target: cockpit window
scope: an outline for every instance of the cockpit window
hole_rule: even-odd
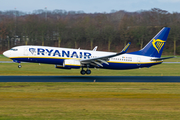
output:
[[[9,49],[13,51],[18,51],[18,49]]]

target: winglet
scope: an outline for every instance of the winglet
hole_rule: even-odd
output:
[[[96,47],[91,51],[96,51],[98,46],[94,46]]]
[[[123,54],[121,53],[126,53],[131,43],[129,42],[123,49],[120,53]]]

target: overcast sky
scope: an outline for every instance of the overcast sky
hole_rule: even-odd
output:
[[[115,11],[121,10],[130,11],[128,12],[133,12],[141,10],[149,10],[152,8],[159,8],[165,10],[172,13],[173,12],[180,12],[180,0],[0,0],[0,11],[14,10],[15,8],[20,11],[25,12],[33,12],[33,10],[44,9],[46,6],[48,10],[51,10],[60,9],[68,11],[83,11],[86,13],[93,13],[98,12],[102,13],[104,12],[108,13],[112,11],[110,10],[117,10]]]

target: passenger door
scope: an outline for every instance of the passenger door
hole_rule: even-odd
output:
[[[140,66],[141,64],[141,58],[139,57],[137,57],[137,66]]]

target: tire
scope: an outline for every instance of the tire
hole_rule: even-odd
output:
[[[86,74],[91,74],[91,70],[86,70]]]
[[[19,65],[18,64],[18,68],[21,68],[23,66]]]
[[[85,75],[86,71],[85,70],[81,70],[80,74],[81,73],[83,75]]]

